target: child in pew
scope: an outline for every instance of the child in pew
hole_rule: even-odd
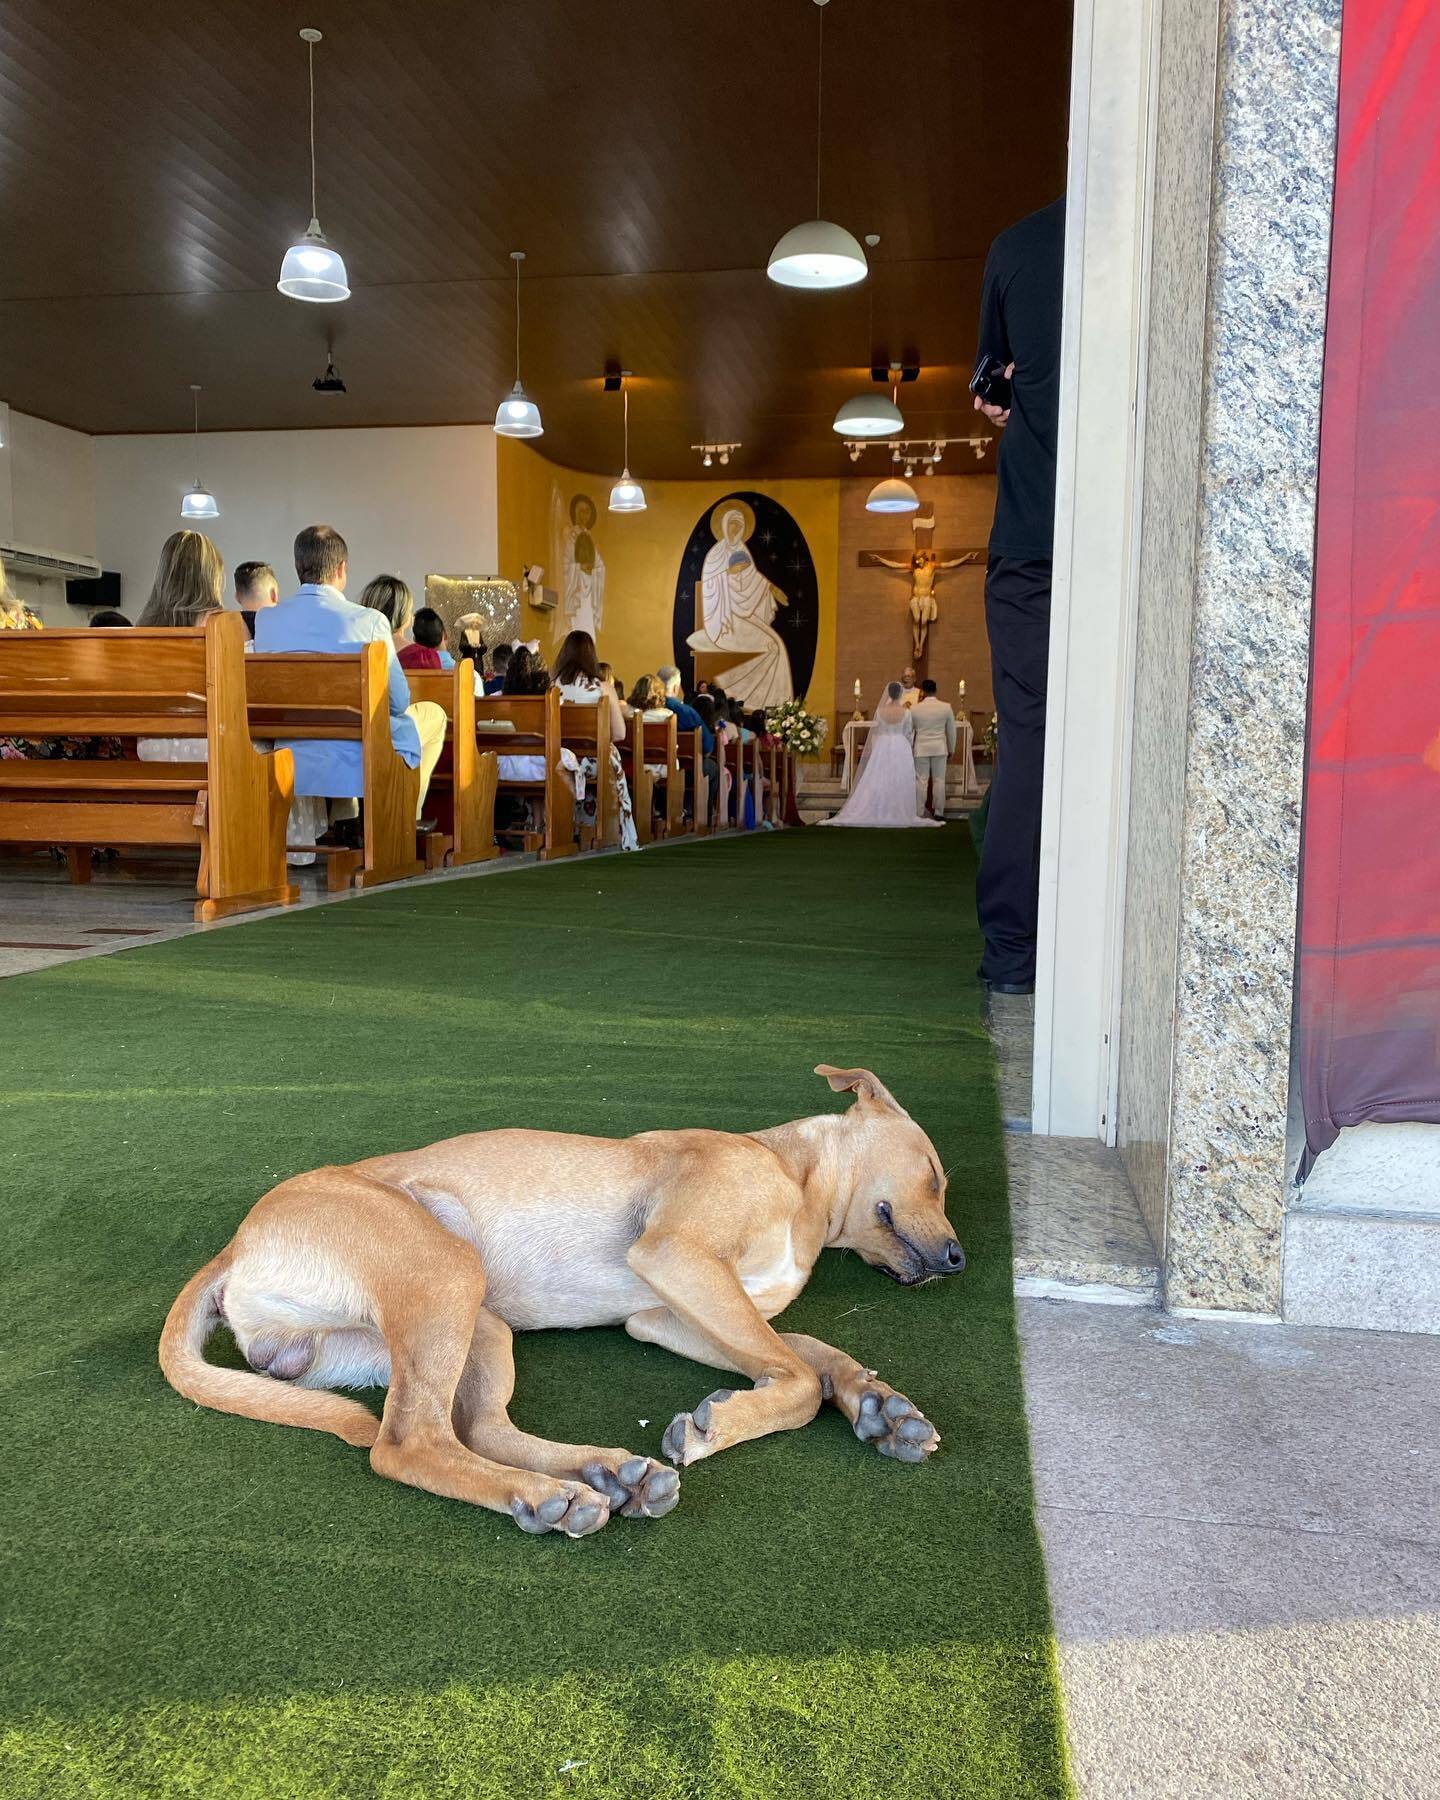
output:
[[[440,614],[431,608],[425,607],[414,611],[411,627],[412,640],[398,650],[398,659],[402,667],[409,669],[453,670],[456,661],[445,649],[445,626]]]
[[[587,632],[576,630],[567,635],[556,658],[555,681],[566,703],[605,706],[609,709],[611,733],[610,761],[617,792],[620,815],[620,845],[624,851],[639,849],[629,788],[618,746],[626,735],[626,723],[620,698],[616,695],[613,683],[603,678],[593,637]],[[586,757],[581,766],[585,774],[598,782],[598,769],[593,759]]]
[[[544,694],[551,685],[550,673],[542,659],[525,644],[521,644],[506,656],[502,690],[504,697],[520,697]],[[544,755],[539,754],[498,755],[498,776],[501,781],[544,781],[546,772]],[[577,799],[583,798],[584,784],[579,761],[571,750],[562,748],[560,763],[576,784]],[[502,795],[498,804],[524,805],[527,829],[538,830],[537,801]],[[498,646],[495,659],[499,661]]]

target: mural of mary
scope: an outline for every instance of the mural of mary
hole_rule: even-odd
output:
[[[785,643],[772,626],[778,607],[787,604],[786,596],[758,570],[746,540],[753,529],[753,516],[743,502],[723,502],[716,522],[716,541],[705,557],[699,588],[703,625],[686,638],[692,651],[742,657],[712,678],[747,708],[769,708],[793,697],[792,671]]]

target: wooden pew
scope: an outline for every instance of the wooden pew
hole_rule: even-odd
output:
[[[678,756],[678,722],[672,712],[663,719],[645,720],[638,710],[631,718],[623,757],[630,783],[637,835],[642,846],[654,841],[656,788],[662,784],[665,790],[665,813],[662,826],[664,836],[680,835],[683,829],[684,784]],[[664,768],[665,774],[658,778],[649,773],[652,767]]]
[[[426,865],[416,854],[415,822],[420,780],[419,768],[410,768],[395,749],[391,739],[386,645],[373,641],[350,653],[331,654],[288,652],[253,654],[244,658],[250,734],[258,738],[292,741],[340,740],[360,743],[364,786],[362,846],[353,885],[364,889],[420,874]]]
[[[713,798],[709,793],[708,780],[703,768],[704,756],[702,731],[697,728],[681,735],[679,748],[682,762],[688,762],[691,773],[690,791],[692,800],[691,831],[698,837],[708,836],[710,829],[710,817]]]
[[[440,766],[432,777],[432,789],[449,785],[452,798],[453,834],[446,861],[454,868],[494,858],[500,853],[495,838],[495,806],[498,778],[498,758],[492,748],[480,753],[477,742],[473,661],[462,659],[454,671],[406,670],[414,701],[430,700],[443,708],[448,720],[447,741],[451,749],[450,770]]]
[[[780,759],[777,746],[773,743],[767,745],[756,744],[767,786],[766,793],[765,817],[772,826],[778,826],[781,817],[780,802]]]
[[[611,848],[620,842],[619,798],[611,755],[612,733],[610,709],[603,694],[594,702],[561,701],[560,718],[561,744],[582,761],[588,757],[595,762],[594,788],[596,800],[596,814],[594,827],[581,824],[581,848]]]
[[[88,629],[0,633],[0,734],[34,738],[106,736],[200,739],[195,762],[68,759],[0,759],[0,841],[65,846],[73,880],[88,880],[90,849],[96,846],[196,847],[200,853],[195,918],[203,923],[262,906],[293,903],[300,896],[286,876],[285,830],[293,789],[293,759],[289,751],[256,752],[246,724],[244,623],[235,612],[216,612],[198,629]]]
[[[479,744],[502,759],[512,756],[537,756],[543,760],[543,777],[523,781],[498,770],[497,789],[542,802],[544,816],[541,831],[524,835],[527,849],[535,849],[541,858],[548,861],[577,853],[575,829],[575,786],[561,763],[561,699],[558,689],[553,688],[538,696],[493,696],[475,699],[476,729]]]

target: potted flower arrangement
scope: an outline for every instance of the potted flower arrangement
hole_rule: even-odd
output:
[[[776,737],[785,748],[805,758],[817,756],[828,738],[829,720],[809,714],[800,700],[792,698],[766,711],[767,730]]]

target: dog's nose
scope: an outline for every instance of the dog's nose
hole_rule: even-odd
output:
[[[965,1263],[964,1253],[958,1241],[951,1239],[942,1253],[942,1260],[947,1272],[958,1272],[964,1269]]]

